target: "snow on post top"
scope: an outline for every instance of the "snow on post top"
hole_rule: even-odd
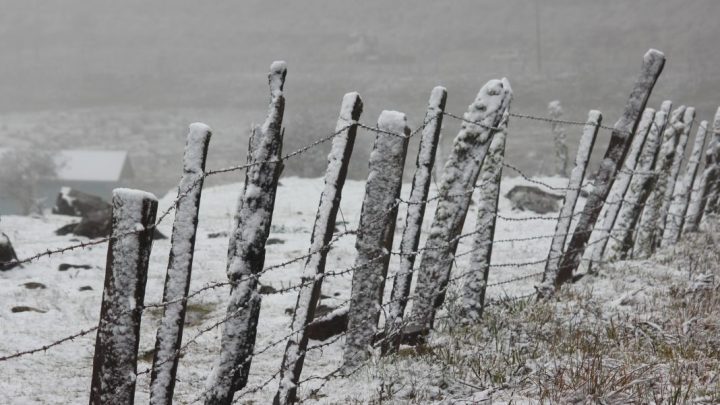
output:
[[[717,111],[714,118],[713,131],[716,136],[720,136],[720,107],[718,107]]]
[[[117,188],[113,190],[113,200],[119,199],[124,202],[141,202],[144,200],[148,199],[153,201],[157,201],[157,197],[153,194],[149,192],[144,191],[135,189],[123,188]]]
[[[287,65],[285,61],[274,61],[270,67],[270,71],[268,76],[271,95],[274,98],[282,94],[285,79],[287,71]]]
[[[688,125],[695,119],[696,111],[694,107],[687,107],[683,116],[683,121],[685,125]],[[689,127],[687,130],[689,131]]]
[[[407,135],[405,131],[407,120],[405,114],[401,112],[395,111],[383,110],[378,119],[378,126],[384,130],[394,133]]]
[[[507,108],[512,97],[512,90],[507,79],[504,78],[500,80],[495,79],[487,82],[480,90],[476,98],[464,115],[464,119],[469,121],[478,122],[487,127],[493,127],[497,126],[502,115],[497,113]],[[478,129],[474,129],[475,125],[465,122],[462,127],[467,131],[475,132]],[[485,137],[489,135],[489,131],[482,131]],[[498,122],[493,122],[494,117]],[[481,139],[482,143],[487,139]]]
[[[359,92],[349,92],[344,95],[341,106],[340,117],[347,120],[356,115],[353,110],[359,108],[362,112],[363,104]]]
[[[601,111],[597,110],[590,110],[588,114],[588,121],[592,121],[593,123],[597,123],[601,121],[602,117],[602,115]]]
[[[212,131],[210,127],[203,123],[198,122],[190,124],[185,147],[184,158],[184,170],[198,172],[203,170],[203,163],[206,146],[212,134]]]
[[[139,190],[124,188],[117,188],[113,190],[112,206],[113,204],[113,217],[122,219],[117,224],[113,226],[113,235],[119,235],[128,232],[132,232],[142,228],[143,212],[144,202],[148,200],[157,203],[157,198],[151,193]]]
[[[665,57],[664,53],[656,49],[649,49],[644,56],[644,61],[649,62],[653,59],[660,59],[664,61]]]
[[[666,114],[669,113],[672,108],[672,104],[673,104],[671,100],[666,100],[662,102],[660,109],[660,111],[664,111]]]
[[[442,104],[442,100],[447,97],[447,89],[442,86],[437,86],[432,89],[430,99],[428,104],[432,106],[438,106]]]

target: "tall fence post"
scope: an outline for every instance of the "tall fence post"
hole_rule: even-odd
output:
[[[662,132],[662,143],[660,149],[659,156],[654,165],[653,187],[647,204],[643,209],[633,247],[633,257],[641,259],[649,258],[654,252],[663,233],[658,228],[661,218],[661,212],[665,195],[670,184],[672,167],[677,146],[683,127],[683,116],[687,107],[681,105],[672,112]]]
[[[463,288],[461,297],[461,314],[463,321],[469,324],[481,319],[485,303],[486,286],[489,275],[499,198],[509,113],[506,111],[500,125],[501,129],[493,134],[489,150],[483,161],[478,186],[480,190],[477,207],[476,227],[477,231],[473,238],[473,252],[470,259],[469,268]]]
[[[442,127],[442,120],[447,97],[446,88],[438,86],[432,90],[422,132],[422,136],[416,162],[416,170],[414,175],[400,247],[401,253],[416,252],[418,248],[425,211],[436,153]],[[401,342],[401,332],[404,315],[411,286],[416,255],[411,253],[402,255],[397,273],[394,279],[386,324],[386,338],[383,343],[382,353],[386,354],[397,351]]]
[[[553,140],[555,152],[555,170],[553,175],[558,175],[563,177],[567,177],[568,173],[567,174],[569,164],[568,149],[566,142],[566,132],[564,127],[560,121],[563,113],[563,109],[559,100],[553,100],[548,105],[548,115],[552,118],[551,125],[551,131],[553,134]]]
[[[689,137],[690,132],[695,116],[695,109],[692,107],[688,107],[683,114],[683,126],[679,136],[678,142],[674,156],[667,187],[660,212],[660,217],[657,225],[658,231],[657,247],[666,245],[666,228],[668,225],[669,212],[678,184],[678,179]],[[670,224],[671,228],[674,225]]]
[[[693,185],[691,196],[683,229],[683,233],[696,232],[698,231],[707,200],[711,190],[712,184],[716,183],[718,176],[720,157],[720,109],[714,128],[713,138],[711,138],[705,154],[705,158],[706,164],[703,172]]]
[[[612,186],[613,180],[617,172],[620,168],[631,144],[633,135],[638,127],[641,113],[645,108],[648,99],[657,80],[663,69],[665,62],[664,54],[656,50],[652,49],[645,54],[641,73],[636,82],[626,105],[622,116],[615,125],[611,137],[610,143],[596,175],[596,186],[589,196],[569,244],[561,259],[558,274],[554,284],[558,286],[572,278],[573,274],[579,265],[592,229],[598,217]]]
[[[115,403],[134,404],[137,358],[140,335],[140,326],[153,234],[158,202],[154,195],[142,191],[126,189],[114,189],[112,201],[112,233],[108,248],[106,270],[101,310],[94,355],[90,400],[90,405],[97,405]],[[142,226],[142,230],[138,230],[138,224]]]
[[[689,201],[701,161],[706,139],[708,122],[703,120],[698,126],[692,151],[686,167],[686,173],[682,180],[677,183],[673,195],[673,199],[669,209],[667,223],[663,237],[663,243],[670,245],[676,244],[680,238],[685,222],[685,216],[687,212]]]
[[[231,404],[235,392],[246,386],[254,347],[261,300],[257,290],[258,276],[263,269],[265,256],[265,244],[270,230],[278,182],[283,166],[281,158],[283,137],[282,124],[285,102],[283,87],[287,71],[285,62],[274,62],[270,68],[269,81],[271,96],[268,116],[260,130],[251,165],[247,170],[245,191],[239,200],[236,225],[231,236],[227,269],[227,274],[232,286],[227,311],[227,319],[223,329],[219,357],[207,381],[205,404]]]
[[[615,238],[608,241],[608,260],[625,259],[633,244],[640,215],[654,186],[656,178],[652,171],[660,151],[662,130],[665,126],[667,121],[667,115],[671,107],[671,102],[665,101],[660,110],[656,112],[655,116],[636,166],[636,171],[633,175],[627,192],[624,198],[616,223],[611,230]]]
[[[178,187],[178,197],[171,241],[171,248],[165,282],[163,301],[167,303],[157,332],[154,359],[151,373],[150,396],[150,405],[168,405],[172,403],[187,304],[186,298],[189,292],[199,211],[203,184],[205,163],[212,130],[207,125],[200,123],[194,123],[189,126],[183,160],[183,174]]]
[[[708,193],[703,210],[703,214],[702,219],[707,218],[708,214],[717,214],[720,209],[720,157],[716,163],[719,167],[715,179],[708,184]],[[714,132],[713,141],[715,143],[716,153],[720,154],[720,107],[719,107],[714,118],[713,131]]]
[[[646,108],[643,113],[639,124],[632,139],[631,145],[622,165],[616,174],[616,178],[612,182],[612,187],[607,199],[605,207],[606,209],[605,215],[601,222],[599,229],[594,229],[591,239],[590,256],[590,261],[588,264],[588,271],[592,273],[598,273],[598,267],[601,262],[610,238],[625,197],[635,170],[636,165],[651,126],[654,122],[655,110],[651,108]]]
[[[410,133],[405,114],[395,111],[383,111],[378,120],[378,131],[369,162],[369,171],[362,208],[356,244],[357,256],[355,264],[358,268],[353,272],[351,297],[348,314],[348,326],[343,361],[346,369],[351,370],[369,358],[372,343],[377,331],[383,296],[384,287],[393,241],[398,207],[396,202],[400,195],[403,173]]]
[[[538,293],[540,297],[551,295],[554,289],[554,281],[557,275],[559,263],[571,225],[573,216],[589,161],[602,120],[601,111],[591,110],[588,115],[588,119],[584,127],[576,156],[575,166],[571,172],[562,208],[559,214],[558,220],[545,267],[542,284],[538,288]]]
[[[304,266],[302,280],[304,284],[300,288],[290,329],[295,332],[288,340],[284,354],[280,373],[278,390],[274,399],[274,404],[285,404],[297,402],[296,395],[309,338],[306,329],[313,319],[321,291],[327,255],[333,234],[341,199],[342,190],[344,185],[357,132],[357,123],[363,110],[363,103],[358,93],[349,93],[344,96],[336,129],[337,135],[333,138],[331,151],[329,155],[324,188],[321,195],[313,229],[308,257]]]
[[[454,257],[470,203],[474,187],[479,175],[482,163],[488,151],[493,135],[499,131],[503,117],[506,117],[512,97],[512,90],[507,79],[490,81],[482,87],[473,103],[467,108],[461,130],[455,138],[453,150],[446,163],[439,192],[439,200],[418,271],[418,278],[415,290],[415,298],[411,313],[412,321],[403,333],[413,337],[427,334],[434,321],[435,309],[443,303],[445,290],[448,284]]]

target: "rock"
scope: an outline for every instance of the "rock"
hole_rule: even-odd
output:
[[[278,238],[268,238],[266,242],[266,245],[274,245],[279,244],[283,244],[286,242],[282,239]]]
[[[91,291],[94,289],[90,286],[81,286],[79,289],[79,291]]]
[[[36,282],[26,282],[28,283],[24,283],[23,286],[28,289],[45,289],[46,287],[44,284]]]
[[[59,265],[58,270],[61,271],[66,271],[73,268],[80,269],[91,269],[91,265],[79,265],[64,263],[63,263]]]
[[[30,312],[34,312],[43,313],[48,312],[39,309],[27,306],[16,306],[11,308],[11,312],[13,313]]]
[[[16,263],[8,264],[2,264],[18,260],[16,253],[8,236],[4,233],[0,233],[0,271],[7,271],[20,265]]]
[[[59,228],[55,231],[55,234],[61,236],[72,234],[75,228],[79,223],[80,222],[76,222],[68,224],[67,224]]]
[[[225,231],[222,231],[218,232],[208,233],[207,237],[212,239],[214,238],[227,237],[228,235],[229,234]]]
[[[73,229],[72,233],[79,236],[84,236],[90,238],[95,238],[104,237],[110,235],[112,227],[111,209],[105,209],[107,210],[94,211],[83,217],[79,224]]]
[[[53,209],[53,213],[62,215],[79,216],[84,217],[93,212],[107,210],[111,209],[111,205],[100,197],[67,187],[63,187],[56,200],[56,204]]]
[[[563,195],[554,194],[543,190],[535,186],[517,185],[510,190],[506,195],[512,205],[513,209],[534,211],[539,214],[544,214],[559,211],[560,205],[564,199]]]
[[[273,287],[269,285],[261,285],[259,289],[259,293],[262,295],[269,295],[277,293],[277,290]],[[292,309],[291,309],[290,310],[291,315],[293,311]]]
[[[323,305],[319,305],[316,311],[315,318],[306,328],[307,335],[310,339],[323,341],[347,331],[348,321],[348,311],[347,307],[337,309],[333,309]]]

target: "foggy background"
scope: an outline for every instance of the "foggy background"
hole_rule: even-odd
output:
[[[657,108],[663,99],[698,107],[698,121],[711,118],[720,101],[719,0],[598,0],[374,1],[211,1],[80,1],[0,0],[0,147],[38,146],[43,148],[128,150],[136,176],[133,186],[162,195],[178,183],[187,124],[202,120],[214,129],[207,166],[212,169],[244,162],[250,125],[264,121],[268,101],[267,70],[273,60],[287,60],[285,152],[289,152],[333,131],[342,95],[357,90],[366,104],[361,121],[373,125],[382,109],[405,111],[413,129],[422,121],[431,88],[437,84],[449,88],[447,111],[461,115],[486,80],[507,76],[515,93],[512,112],[547,116],[547,103],[558,98],[565,109],[564,119],[585,121],[588,109],[601,109],[605,125],[613,125],[625,103],[645,51],[652,47],[663,51],[669,59],[648,106]],[[511,119],[506,159],[533,174],[551,171],[554,155],[549,124]],[[328,144],[286,164],[284,176],[321,176]],[[364,179],[373,135],[361,130],[355,150],[350,178]],[[445,117],[443,154],[447,153],[460,124]],[[582,128],[566,127],[572,157]],[[609,133],[602,131],[594,155],[603,154]],[[242,174],[235,173],[215,181],[242,181]],[[407,161],[412,166],[417,145],[414,139]]]

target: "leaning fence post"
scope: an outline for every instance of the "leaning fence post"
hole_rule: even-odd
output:
[[[708,183],[708,193],[703,210],[703,219],[705,219],[708,214],[716,214],[720,209],[719,203],[720,201],[720,107],[719,107],[714,118],[713,130],[714,134],[713,139],[716,148],[715,152],[717,157],[716,164],[718,167],[718,172],[713,180]]]
[[[106,270],[101,310],[94,355],[91,390],[89,404],[96,405],[113,403],[134,404],[137,357],[139,344],[141,315],[144,299],[151,248],[158,202],[154,195],[142,191],[126,189],[115,189],[113,193],[112,206],[112,233],[108,248]]]
[[[251,165],[247,170],[246,179],[248,184],[244,193],[240,196],[236,224],[231,236],[227,269],[227,274],[232,286],[227,311],[227,319],[223,329],[219,357],[206,383],[205,404],[230,404],[236,391],[246,386],[254,347],[261,300],[257,288],[259,275],[264,267],[265,245],[270,230],[278,182],[283,166],[281,157],[283,136],[282,125],[285,101],[283,87],[286,74],[286,62],[274,62],[270,69],[269,80],[271,95],[268,115],[260,131]]]
[[[422,132],[422,136],[416,162],[416,170],[414,175],[400,247],[401,253],[411,253],[400,257],[400,264],[394,279],[389,306],[388,317],[386,321],[386,338],[383,344],[383,353],[396,352],[400,345],[403,319],[407,301],[410,291],[416,254],[412,253],[417,251],[421,234],[421,229],[425,211],[436,153],[442,127],[442,120],[446,102],[447,92],[445,88],[438,86],[432,90]]]
[[[648,199],[648,203],[643,209],[634,243],[633,258],[648,258],[656,249],[658,239],[663,235],[658,228],[664,197],[670,184],[670,177],[676,149],[683,126],[682,119],[686,110],[686,106],[680,106],[670,115],[662,132],[662,144],[660,149],[659,156],[654,165],[654,171],[652,191]]]
[[[538,288],[538,293],[540,297],[551,295],[554,288],[553,284],[557,274],[559,263],[571,225],[573,216],[589,161],[602,120],[601,111],[591,110],[588,115],[588,119],[584,127],[583,132],[578,148],[575,165],[571,172],[562,208],[558,216],[558,220],[545,267],[542,284]]]
[[[663,244],[669,245],[673,245],[678,242],[684,225],[690,197],[700,164],[706,138],[708,122],[703,120],[698,127],[692,151],[686,167],[686,173],[682,180],[677,183],[673,195],[673,199],[669,210],[667,223],[663,237]]]
[[[627,192],[625,196],[615,225],[612,230],[614,239],[608,241],[608,260],[625,259],[632,246],[640,214],[644,207],[655,183],[655,177],[652,171],[660,149],[662,130],[665,126],[667,121],[667,115],[671,107],[671,102],[665,101],[660,110],[656,112],[654,120],[648,134]]]
[[[683,233],[694,232],[698,231],[707,200],[711,190],[711,185],[717,181],[719,167],[717,162],[720,162],[720,127],[716,126],[713,130],[717,130],[710,141],[705,154],[706,165],[702,174],[693,185],[693,188],[684,226]],[[720,113],[717,118],[717,124],[720,125]]]
[[[590,248],[590,260],[588,264],[588,271],[594,273],[598,272],[597,267],[601,262],[610,238],[629,186],[639,157],[651,126],[654,121],[655,110],[651,108],[646,108],[643,113],[639,124],[632,139],[630,148],[621,167],[616,174],[612,187],[606,202],[606,212],[599,229],[595,229],[590,239],[594,242]]]
[[[503,117],[506,117],[512,97],[512,90],[507,79],[489,81],[482,88],[464,116],[462,127],[455,139],[453,150],[446,163],[439,191],[439,200],[418,270],[418,276],[411,316],[412,321],[403,334],[415,337],[427,334],[434,321],[435,309],[441,305],[444,299],[444,293],[449,281],[453,260],[472,196],[473,189],[494,134],[499,131]]]
[[[487,280],[489,275],[499,198],[506,139],[506,135],[509,115],[506,111],[500,125],[500,130],[494,133],[488,152],[483,161],[479,178],[478,186],[480,190],[477,207],[476,227],[477,231],[473,238],[473,252],[470,259],[469,268],[463,288],[461,297],[461,315],[466,323],[477,321],[481,318],[484,309]]]
[[[612,132],[610,143],[596,175],[596,186],[589,196],[568,247],[560,262],[558,276],[555,281],[556,287],[572,278],[573,273],[578,267],[587,244],[591,230],[597,219],[612,186],[613,180],[617,172],[620,168],[631,144],[633,135],[638,126],[641,113],[644,109],[651,92],[664,66],[666,56],[657,50],[652,49],[645,54],[641,73],[636,82],[624,110],[623,115],[617,122]]]
[[[695,109],[692,107],[688,107],[683,114],[683,121],[682,132],[680,132],[678,142],[674,156],[667,188],[663,200],[662,207],[660,211],[660,217],[657,224],[658,230],[657,248],[665,244],[666,232],[666,228],[668,225],[668,219],[675,217],[670,217],[669,212],[677,188],[678,190],[678,178],[681,168],[690,132],[695,116]],[[671,228],[674,225],[670,224]]]
[[[400,195],[403,171],[410,134],[405,114],[394,111],[383,111],[378,120],[378,131],[369,162],[369,171],[362,208],[356,244],[357,254],[355,265],[359,267],[353,272],[351,296],[348,315],[348,325],[343,362],[345,367],[350,370],[362,363],[369,357],[371,347],[378,325],[384,289],[392,246],[398,208],[397,201]]]
[[[211,130],[206,124],[194,123],[189,126],[183,161],[183,174],[178,187],[178,197],[171,241],[171,248],[165,282],[163,301],[166,303],[157,333],[150,388],[150,405],[168,405],[172,403],[187,303],[186,298],[189,292],[199,211],[204,175],[204,171],[208,147],[211,136]]]
[[[309,338],[306,329],[313,319],[321,291],[326,259],[333,233],[340,204],[342,191],[344,185],[357,131],[357,123],[362,112],[363,104],[358,93],[349,93],[344,96],[336,129],[336,135],[333,139],[331,151],[328,157],[328,164],[325,176],[325,185],[321,195],[312,234],[309,255],[304,266],[302,280],[304,284],[300,288],[290,329],[295,333],[288,339],[281,367],[278,390],[274,399],[274,404],[285,404],[297,402],[296,395]]]

